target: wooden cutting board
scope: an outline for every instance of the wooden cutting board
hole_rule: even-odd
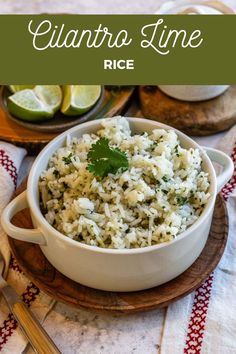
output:
[[[199,102],[193,102],[181,101],[170,97],[165,94],[155,86],[139,86],[139,92],[141,115],[147,118],[161,122],[174,127],[189,135],[202,136],[213,134],[228,129],[236,123],[236,86],[232,86],[223,94],[213,99]]]
[[[200,286],[203,281],[210,275],[218,263],[223,253],[226,243],[228,235],[228,219],[226,207],[222,197],[218,195],[215,207],[213,220],[208,240],[202,253],[192,266],[185,271],[182,275],[167,283],[147,290],[127,293],[109,292],[93,289],[77,283],[69,279],[56,270],[47,260],[43,254],[39,246],[34,244],[15,240],[9,237],[9,243],[13,254],[19,265],[25,273],[39,288],[50,296],[59,301],[78,307],[94,310],[123,313],[131,313],[164,307],[188,294]],[[20,227],[27,228],[31,228],[32,226],[29,210],[25,209],[16,215],[13,220],[14,224]],[[25,182],[17,191],[18,194],[27,188]]]

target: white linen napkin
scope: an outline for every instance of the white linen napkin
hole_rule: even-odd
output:
[[[51,306],[54,302],[51,298],[40,292],[40,290],[28,280],[14,260],[11,257],[10,251],[6,234],[5,234],[0,225],[0,248],[5,260],[7,266],[6,269],[9,269],[7,279],[8,283],[21,295],[25,303],[30,306],[38,319],[42,321],[45,317]],[[11,144],[3,142],[0,142],[0,214],[11,198],[16,186],[19,169],[23,159],[26,154],[26,150],[21,148],[16,147]],[[5,353],[18,354],[22,352],[27,344],[27,340],[23,336],[21,332],[17,327],[17,324],[10,312],[3,298],[1,296],[0,303],[0,349],[1,353]]]
[[[18,148],[8,143],[0,142],[0,213],[4,208],[10,200],[11,197],[16,187],[17,179],[19,168],[23,159],[26,154],[26,149]],[[10,252],[6,236],[0,225],[0,248],[3,255],[8,269],[10,258]]]

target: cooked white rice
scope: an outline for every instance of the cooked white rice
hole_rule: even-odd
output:
[[[150,135],[145,132],[139,135],[131,135],[128,121],[121,116],[109,119],[104,119],[101,128],[96,134],[84,134],[80,139],[67,137],[66,146],[58,149],[50,159],[47,170],[42,173],[39,184],[42,210],[48,222],[61,233],[75,240],[89,245],[116,249],[145,247],[172,240],[196,221],[201,213],[210,195],[208,174],[202,171],[201,166],[202,160],[198,149],[185,149],[181,147],[178,138],[174,130],[155,129]],[[109,175],[103,179],[88,171],[87,154],[91,147],[101,137],[109,138],[110,147],[118,147],[125,152],[128,158],[129,166],[128,170]],[[71,163],[66,164],[64,159],[71,155]]]

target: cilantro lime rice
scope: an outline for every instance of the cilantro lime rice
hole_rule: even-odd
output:
[[[68,137],[66,146],[58,149],[50,159],[47,170],[42,173],[39,184],[42,211],[49,223],[61,233],[75,240],[89,245],[116,249],[145,247],[172,240],[196,221],[201,213],[210,196],[208,174],[201,170],[202,160],[198,149],[183,149],[174,130],[154,129],[151,135],[145,132],[139,135],[132,135],[130,129],[128,121],[121,116],[109,119],[104,119],[97,134],[84,134],[80,139]]]

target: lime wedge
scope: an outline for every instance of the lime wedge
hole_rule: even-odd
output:
[[[101,94],[101,85],[65,85],[63,87],[64,97],[61,109],[61,112],[66,115],[72,116],[76,115],[80,115],[88,111],[96,103],[99,98]]]
[[[39,86],[35,86],[34,90],[33,90],[38,98],[40,100],[47,106],[55,113],[60,107],[62,100],[62,91],[59,85],[41,85],[43,86],[38,85]]]
[[[15,93],[22,90],[27,89],[32,89],[36,86],[34,85],[8,85],[9,90],[13,93]]]
[[[59,108],[61,104],[62,98],[62,92],[60,86],[53,85],[43,86],[37,86],[33,89],[27,89],[17,92],[11,96],[8,97],[8,109],[10,113],[19,118],[23,120],[32,121],[38,121],[46,119],[52,118],[55,113]]]

